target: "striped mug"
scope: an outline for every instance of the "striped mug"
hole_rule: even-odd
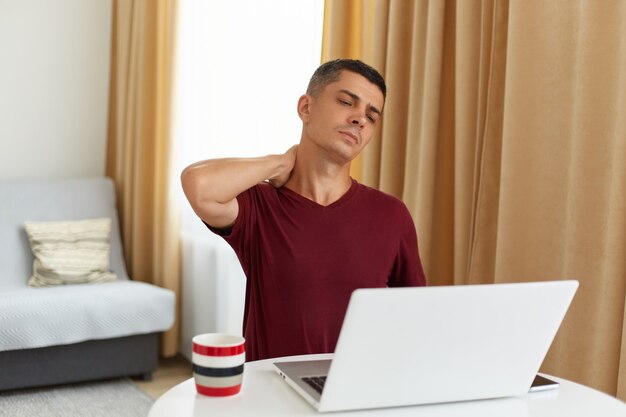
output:
[[[208,333],[195,336],[192,340],[192,355],[193,375],[198,393],[209,396],[227,396],[239,393],[242,384],[245,356],[244,338],[240,336],[218,333]]]

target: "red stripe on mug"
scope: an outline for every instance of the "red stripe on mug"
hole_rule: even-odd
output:
[[[213,396],[227,396],[237,394],[240,390],[241,384],[235,386],[229,387],[217,388],[207,387],[200,385],[196,384],[196,388],[199,393],[204,395]]]
[[[245,349],[244,344],[239,345],[235,346],[225,347],[212,347],[199,345],[194,343],[193,346],[193,352],[203,355],[210,356],[233,356],[238,355],[244,353]]]

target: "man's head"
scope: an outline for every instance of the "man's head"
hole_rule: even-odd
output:
[[[309,82],[306,93],[316,98],[322,90],[329,84],[338,81],[342,71],[349,71],[361,75],[379,88],[382,93],[384,98],[386,98],[386,87],[385,80],[377,70],[359,60],[347,59],[338,59],[322,64],[313,74]]]
[[[326,63],[319,67],[312,77],[306,94],[300,97],[298,104],[298,112],[303,124],[301,143],[302,149],[314,149],[322,154],[325,160],[332,160],[339,165],[346,165],[364,149],[370,141],[382,115],[386,90],[383,78],[376,70],[359,61],[343,59]]]

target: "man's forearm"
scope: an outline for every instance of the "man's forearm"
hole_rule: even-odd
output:
[[[285,155],[269,155],[264,157],[254,158],[234,158],[216,159],[197,162],[186,168],[181,175],[181,179],[185,193],[191,202],[209,201],[224,204],[230,201],[244,191],[263,181],[279,177],[289,168],[290,162]]]
[[[283,154],[254,158],[230,158],[201,161],[191,165],[184,170],[181,175],[182,186],[186,196],[196,214],[209,225],[220,228],[229,227],[235,222],[238,212],[237,196],[262,181],[270,180],[273,186],[279,187],[286,183],[290,176],[294,166],[297,150],[297,144]]]

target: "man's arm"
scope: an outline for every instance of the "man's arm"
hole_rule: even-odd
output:
[[[233,225],[237,217],[239,208],[236,197],[244,191],[263,181],[268,180],[274,186],[278,188],[285,184],[289,178],[295,163],[297,144],[283,154],[254,158],[231,158],[207,160],[195,163],[184,169],[181,175],[182,187],[187,198],[196,214],[207,224],[216,228],[226,228]]]

